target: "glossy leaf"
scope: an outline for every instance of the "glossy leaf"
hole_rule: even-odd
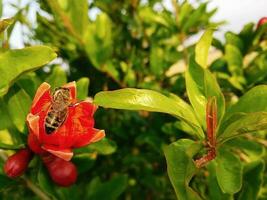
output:
[[[229,124],[218,138],[219,142],[223,142],[222,143],[228,140],[241,135],[244,134],[267,129],[267,112],[256,112],[254,113],[249,113],[242,116],[239,116],[241,117],[230,124]]]
[[[242,164],[238,157],[237,157],[232,153],[221,148],[215,160],[216,162],[216,174],[219,186],[224,193],[230,194],[234,194],[240,190],[242,185],[242,173],[243,169]]]
[[[90,78],[84,77],[82,78],[81,78],[78,80],[76,84],[77,84],[77,97],[79,100],[83,100],[88,97],[88,92],[90,80],[88,79]]]
[[[191,140],[187,139],[182,139],[171,144],[164,149],[164,153],[166,158],[168,175],[176,193],[177,198],[183,200],[202,200],[199,196],[189,185],[190,181],[193,177],[197,170],[195,165],[193,161],[193,156],[197,153],[200,148],[198,144]]]
[[[196,45],[195,50],[195,57],[196,61],[201,67],[206,68],[207,68],[207,64],[209,48],[210,48],[212,42],[212,38],[214,30],[210,29],[209,29],[205,31]]]
[[[218,125],[224,113],[225,107],[225,102],[224,97],[217,82],[215,78],[211,73],[211,72],[207,70],[200,67],[194,60],[194,56],[191,56],[189,64],[189,68],[187,70],[185,74],[186,82],[186,88],[189,99],[202,126],[206,129],[206,106],[208,98],[213,97],[213,96],[216,98],[218,111],[217,110],[218,121]]]
[[[50,48],[45,46],[35,46],[31,47],[27,47],[23,49],[14,50],[10,50],[0,54],[0,72],[1,76],[0,89],[0,96],[2,96],[7,93],[7,92],[9,88],[18,77],[24,73],[31,71],[33,71],[39,68],[43,65],[49,62],[55,58],[56,56],[55,52]]]
[[[185,102],[181,99],[177,97],[176,99],[170,98],[152,90],[141,89],[125,88],[127,89],[114,90],[116,91],[101,92],[97,93],[94,99],[94,103],[100,106],[108,108],[122,109],[133,110],[144,110],[154,112],[158,112],[167,113],[187,122],[190,126],[198,130],[198,137],[203,137],[203,132],[200,132],[199,125],[190,106]]]

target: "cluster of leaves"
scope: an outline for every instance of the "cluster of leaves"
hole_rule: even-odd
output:
[[[96,113],[96,126],[107,131],[107,139],[84,148],[77,149],[73,160],[78,166],[79,176],[77,184],[70,188],[64,189],[56,187],[48,178],[47,173],[39,160],[35,157],[24,178],[17,180],[10,180],[0,172],[0,198],[28,198],[33,196],[29,188],[36,192],[32,185],[39,188],[39,197],[58,199],[177,199],[226,199],[266,199],[267,178],[263,174],[266,159],[265,149],[259,143],[265,144],[266,132],[258,132],[266,127],[265,119],[267,106],[265,102],[266,86],[259,86],[249,91],[233,106],[225,108],[234,103],[234,98],[239,96],[256,84],[265,83],[266,77],[266,34],[266,25],[255,30],[254,24],[246,25],[240,34],[227,33],[225,44],[212,38],[212,30],[208,30],[197,45],[185,46],[185,41],[206,27],[220,25],[211,21],[211,17],[217,10],[207,11],[207,3],[198,3],[194,6],[185,0],[181,3],[173,2],[174,13],[165,8],[162,1],[152,0],[145,2],[137,0],[128,1],[102,0],[94,0],[89,4],[87,0],[47,0],[37,1],[41,10],[37,15],[37,26],[27,38],[27,43],[42,43],[48,46],[36,46],[18,50],[8,50],[4,36],[9,36],[14,23],[11,26],[7,35],[1,34],[3,47],[0,58],[1,81],[0,86],[0,148],[5,149],[18,149],[25,145],[27,134],[25,118],[37,87],[45,80],[54,88],[70,81],[77,80],[79,98],[83,99],[88,96],[88,87],[91,96],[102,90],[119,89],[125,87],[135,87],[144,89],[123,89],[112,92],[99,92],[94,99],[95,103],[104,107],[139,111],[135,112],[101,109]],[[206,105],[209,97],[215,97],[218,105],[218,124],[216,139],[218,143],[216,159],[201,169],[197,169],[193,161],[207,152],[202,143],[205,139],[206,128]],[[222,55],[208,67],[215,74],[222,88],[222,92],[213,75],[207,68],[208,51],[211,43]],[[29,6],[24,9],[20,9],[14,19],[30,27],[30,23],[23,17]],[[57,52],[67,70],[56,64],[42,66],[55,58]],[[245,133],[257,131],[257,137],[253,134],[246,137],[237,137]],[[96,10],[99,12],[95,19],[87,16]],[[2,30],[11,21],[2,21],[0,26]],[[184,74],[184,68],[188,61],[188,68]],[[172,116],[155,113],[149,112],[161,112]],[[10,151],[3,151],[3,156]],[[166,165],[165,156],[167,161],[168,175]],[[1,159],[0,166],[4,165]]]

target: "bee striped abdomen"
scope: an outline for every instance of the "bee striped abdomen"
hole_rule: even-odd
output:
[[[60,127],[65,120],[67,113],[67,109],[62,110],[64,111],[59,111],[57,112],[53,110],[49,111],[45,120],[45,130],[47,134],[50,134],[56,130],[56,129]]]

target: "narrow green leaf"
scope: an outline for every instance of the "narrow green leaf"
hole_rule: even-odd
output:
[[[39,68],[43,65],[54,59],[56,56],[55,52],[50,48],[45,46],[34,46],[32,47],[27,47],[23,49],[14,50],[10,50],[0,54],[0,80],[1,78],[0,87],[0,96],[2,96],[7,93],[8,89],[19,76],[26,72],[33,71]]]
[[[66,72],[62,69],[63,68],[59,66],[55,66],[53,69],[51,75],[47,77],[45,81],[49,83],[51,85],[51,89],[53,90],[57,87],[59,87],[63,85],[67,82]]]
[[[212,42],[212,38],[214,30],[213,29],[209,29],[205,31],[196,45],[195,50],[195,56],[196,61],[201,67],[206,68],[207,68],[207,64],[209,48],[210,48]]]
[[[79,100],[84,100],[86,97],[87,99],[89,86],[90,81],[89,78],[85,77],[81,78],[77,81],[77,96]]]
[[[193,161],[193,156],[199,151],[200,147],[197,143],[191,140],[187,139],[182,139],[173,143],[165,148],[164,151],[167,163],[167,167],[168,175],[176,193],[177,198],[180,200],[202,200],[199,196],[189,185],[190,181],[193,177],[196,172],[196,167]]]
[[[221,148],[219,152],[218,150],[218,154],[215,160],[216,162],[216,174],[219,186],[224,193],[230,194],[234,194],[240,190],[242,185],[242,175],[243,167],[241,162],[239,158],[237,157],[232,153]]]
[[[227,126],[226,128],[218,138],[219,142],[223,142],[222,143],[228,140],[241,135],[244,134],[267,129],[267,112],[256,112],[254,113],[249,113],[244,115],[232,123]]]
[[[9,150],[18,150],[24,148],[25,148],[25,144],[13,144],[12,145],[10,144],[1,143],[0,141],[0,149]]]
[[[225,108],[225,102],[224,97],[216,80],[209,70],[201,68],[194,60],[194,56],[192,55],[190,59],[189,66],[185,74],[186,84],[186,88],[189,99],[202,126],[206,129],[206,106],[208,98],[212,97],[216,97],[218,109],[218,114],[217,112],[218,120],[218,125],[220,121],[224,114]]]
[[[193,128],[197,131],[196,133],[198,137],[203,138],[204,136],[203,132],[202,132],[193,112],[191,108],[188,104],[178,97],[176,99],[170,98],[152,90],[140,89],[127,88],[113,91],[101,92],[97,93],[94,99],[94,103],[100,106],[108,108],[122,109],[133,110],[144,110],[154,112],[158,112],[167,113],[172,115],[186,122]]]

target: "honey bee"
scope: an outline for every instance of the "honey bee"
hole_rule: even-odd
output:
[[[70,90],[67,88],[59,87],[54,90],[52,97],[52,104],[49,110],[45,119],[45,130],[47,134],[51,134],[52,133],[62,125],[66,118],[68,114],[68,106],[71,104],[70,99]]]

